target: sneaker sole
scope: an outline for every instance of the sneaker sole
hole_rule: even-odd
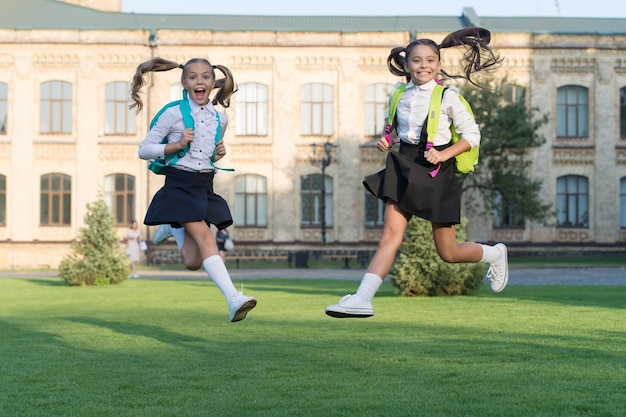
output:
[[[491,288],[494,293],[498,293],[503,291],[504,290],[508,283],[509,274],[508,267],[508,247],[507,249],[505,245],[504,259],[505,257],[505,274],[504,281],[501,287],[498,289]]]
[[[234,316],[231,322],[237,322],[242,320],[246,318],[247,313],[255,307],[257,303],[257,300],[250,300],[242,305],[237,311]]]
[[[368,313],[361,313],[343,312],[328,310],[324,311],[328,316],[336,318],[366,318],[374,316],[374,312]]]

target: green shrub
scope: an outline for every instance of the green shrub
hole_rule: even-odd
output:
[[[436,251],[430,222],[413,216],[408,225],[404,240],[397,258],[390,273],[390,279],[397,288],[399,293],[406,296],[464,295],[469,294],[478,288],[484,279],[485,269],[484,263],[462,263],[452,264],[443,262]],[[456,226],[456,235],[457,241],[462,242],[466,240],[465,226],[468,220],[463,219],[461,225]]]
[[[70,247],[71,251],[61,262],[59,268],[59,277],[70,285],[105,285],[119,283],[126,279],[130,271],[128,260],[126,255],[121,248],[120,241],[115,230],[110,212],[103,200],[99,200],[94,203],[87,205],[87,213],[84,220],[85,226],[80,229],[77,239],[72,242]]]

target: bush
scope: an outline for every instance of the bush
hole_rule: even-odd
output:
[[[462,263],[452,264],[443,262],[436,251],[430,222],[413,216],[408,225],[404,240],[398,256],[390,273],[390,279],[398,289],[399,293],[406,296],[464,295],[471,293],[479,287],[484,279],[485,265],[480,263]],[[467,222],[464,218],[461,225],[456,226],[456,235],[457,241],[464,242],[466,238],[465,226]]]
[[[112,216],[103,200],[99,200],[94,203],[87,205],[87,213],[84,220],[86,226],[81,228],[77,239],[72,242],[70,247],[71,251],[61,262],[59,268],[59,277],[70,285],[105,285],[119,283],[126,279],[130,271],[128,260],[120,245],[120,241],[114,228]]]

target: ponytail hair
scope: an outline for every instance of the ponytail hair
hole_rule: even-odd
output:
[[[450,74],[442,69],[441,73],[449,78],[461,78],[465,79],[477,87],[483,87],[472,80],[473,75],[482,71],[489,71],[497,69],[502,63],[503,59],[489,47],[491,36],[490,32],[486,29],[478,27],[469,27],[451,33],[445,37],[440,45],[429,39],[418,39],[413,41],[405,48],[399,47],[392,49],[386,63],[391,73],[398,76],[404,76],[408,82],[411,78],[410,74],[405,71],[405,66],[407,58],[413,48],[419,45],[425,45],[434,49],[437,53],[439,59],[441,59],[440,49],[461,46],[465,48],[465,52],[463,56],[464,67],[463,68],[463,74]]]
[[[188,61],[184,64],[179,64],[173,61],[167,60],[160,57],[156,57],[139,65],[138,66],[132,80],[131,87],[131,100],[134,102],[128,107],[131,109],[136,108],[137,114],[142,110],[143,104],[139,93],[142,87],[146,85],[144,74],[148,72],[154,72],[167,71],[176,68],[182,69],[181,80],[181,84],[184,80],[186,67],[190,64],[200,62],[207,64],[212,68],[214,78],[215,76],[215,68],[224,74],[224,78],[215,80],[215,85],[214,89],[218,90],[212,101],[213,105],[219,104],[225,107],[230,107],[230,97],[238,90],[231,72],[227,67],[220,65],[213,65],[207,60],[203,58],[194,58]]]

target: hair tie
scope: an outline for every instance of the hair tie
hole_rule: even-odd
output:
[[[184,64],[179,64],[179,66],[177,66],[181,69],[184,69],[185,65],[184,67]]]

